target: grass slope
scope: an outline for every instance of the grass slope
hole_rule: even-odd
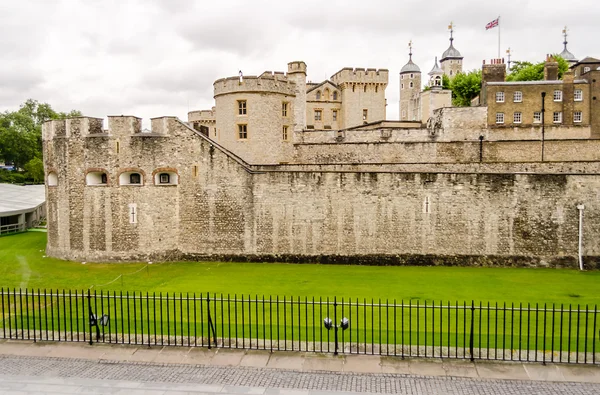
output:
[[[198,262],[156,263],[147,267],[145,263],[114,263],[106,264],[70,262],[44,257],[46,233],[29,232],[0,238],[0,287],[63,289],[92,289],[169,292],[208,292],[222,294],[278,295],[337,297],[383,300],[460,301],[520,302],[593,305],[600,304],[600,295],[597,291],[600,284],[600,272],[580,272],[575,270],[557,269],[432,267],[385,267],[326,265]]]

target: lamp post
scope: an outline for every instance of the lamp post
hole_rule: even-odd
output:
[[[542,104],[541,114],[542,132],[542,137],[541,156],[541,160],[543,163],[544,159],[544,151],[545,131],[545,100],[546,92],[541,92]]]
[[[333,322],[328,316],[324,320],[324,325],[327,330],[335,329],[334,342],[335,340],[335,346],[334,355],[338,355],[338,330],[341,326],[342,331],[349,328],[349,321],[345,316],[341,321],[339,326],[334,323],[337,322],[337,302],[334,297],[334,318]]]

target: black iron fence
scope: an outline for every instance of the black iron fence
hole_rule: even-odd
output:
[[[597,364],[600,356],[597,306],[488,303],[399,301],[338,298],[314,298],[202,294],[144,293],[0,289],[1,303],[0,335],[4,338],[43,341],[96,342],[156,346],[215,347],[252,349],[387,355],[401,357],[427,357]]]

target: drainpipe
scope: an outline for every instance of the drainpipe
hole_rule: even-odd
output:
[[[584,206],[585,205],[581,204],[576,206],[579,212],[579,235],[578,250],[578,254],[580,270],[584,270],[583,263],[583,216]]]

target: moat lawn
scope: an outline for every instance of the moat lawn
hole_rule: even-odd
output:
[[[600,271],[582,272],[576,270],[554,269],[480,268],[446,267],[389,267],[295,264],[203,262],[154,263],[150,265],[143,263],[109,263],[105,264],[70,262],[44,257],[46,233],[30,232],[0,238],[0,288],[62,289],[128,291],[185,292],[249,295],[337,297],[382,300],[458,301],[555,303],[588,305],[600,304]]]

